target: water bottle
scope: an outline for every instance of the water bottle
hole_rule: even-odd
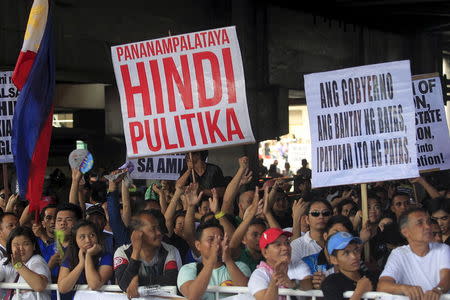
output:
[[[142,286],[138,287],[138,292],[140,296],[141,297],[150,296],[155,295],[155,293],[161,292],[160,289],[160,285],[152,285],[148,286]]]

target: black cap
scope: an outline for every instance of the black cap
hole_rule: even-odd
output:
[[[91,214],[96,214],[101,215],[106,217],[106,216],[105,212],[101,205],[91,205],[86,211],[86,216],[93,215]]]

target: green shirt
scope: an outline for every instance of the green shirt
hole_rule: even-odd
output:
[[[262,256],[261,259],[256,260],[251,256],[250,251],[246,248],[242,248],[241,251],[238,261],[242,261],[243,262],[249,267],[252,272],[256,269],[257,265],[262,261]]]

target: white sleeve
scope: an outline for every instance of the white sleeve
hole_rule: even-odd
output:
[[[51,274],[49,268],[47,264],[43,258],[37,255],[36,255],[31,258],[32,261],[30,262],[29,266],[27,266],[30,270],[40,275],[44,275],[49,281],[50,284],[51,282]]]
[[[399,253],[398,249],[394,249],[389,256],[386,264],[384,269],[381,274],[380,277],[389,277],[393,278],[396,282],[401,282],[402,280],[402,271],[401,258],[399,257],[400,253]]]
[[[270,278],[266,272],[260,269],[256,269],[251,275],[248,284],[249,293],[254,296],[257,292],[264,290],[268,288],[270,282]]]
[[[294,264],[298,263],[302,259],[301,242],[301,237],[296,239],[291,242],[291,263]]]
[[[175,249],[175,258],[177,265],[178,268],[176,269],[180,270],[183,265],[181,257],[179,252],[178,249],[175,248],[174,251]]]
[[[307,276],[311,276],[312,275],[310,269],[307,264],[300,260],[296,265],[295,263],[295,267],[291,269],[290,267],[288,270],[288,276],[291,280],[293,279],[298,280],[302,280],[306,278]]]
[[[445,269],[450,269],[450,246],[446,245],[447,244],[442,244],[441,258],[441,262],[439,264],[440,270]]]
[[[6,265],[4,265],[4,263],[6,260],[6,258],[5,258],[0,261],[0,282],[4,282],[6,278]]]

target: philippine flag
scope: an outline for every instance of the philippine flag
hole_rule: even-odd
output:
[[[13,82],[21,92],[18,98],[13,120],[12,148],[17,174],[20,195],[30,202],[30,211],[40,210],[41,198],[52,130],[53,106],[53,97],[55,85],[55,59],[52,33],[53,29],[51,11],[48,0],[35,0],[30,12],[22,49],[13,74]]]

